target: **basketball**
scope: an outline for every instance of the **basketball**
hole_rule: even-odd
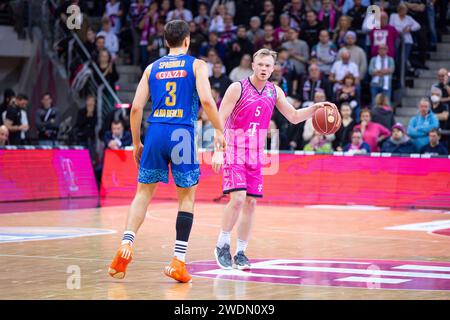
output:
[[[326,135],[330,134],[334,134],[340,128],[341,124],[341,117],[337,109],[330,106],[323,106],[316,110],[312,118],[313,128],[320,133]]]

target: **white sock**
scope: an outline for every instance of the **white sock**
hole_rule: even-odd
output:
[[[220,248],[221,248],[226,244],[230,245],[231,239],[231,234],[232,233],[221,230],[217,243],[217,247]]]
[[[236,255],[239,251],[245,252],[246,248],[247,248],[248,242],[246,241],[240,240],[242,239],[237,239]]]
[[[132,246],[134,242],[135,234],[134,232],[130,231],[125,231],[123,235],[122,241],[121,245],[128,244],[128,243]]]
[[[178,258],[177,259],[183,262],[185,262],[185,257],[187,249],[188,243],[189,242],[178,240],[176,240],[174,252],[174,256]]]

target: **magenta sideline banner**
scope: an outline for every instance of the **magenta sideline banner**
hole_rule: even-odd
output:
[[[74,150],[70,149],[66,150],[55,149],[41,150],[12,150],[0,149],[0,202],[11,201],[33,200],[65,198],[93,197],[98,196],[97,186],[88,151],[86,150]]]

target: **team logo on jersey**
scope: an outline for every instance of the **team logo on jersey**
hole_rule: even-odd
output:
[[[185,70],[173,70],[169,71],[165,71],[157,72],[156,74],[156,78],[159,79],[167,79],[178,78],[182,78],[187,76],[187,71]]]
[[[268,89],[266,93],[267,97],[271,98],[273,95],[273,93],[271,89]]]
[[[410,261],[374,260],[348,259],[251,259],[252,267],[250,271],[234,270],[225,270],[218,267],[215,261],[199,261],[188,264],[189,273],[194,276],[200,277],[243,282],[257,282],[305,286],[338,287],[369,289],[450,291],[450,262]]]

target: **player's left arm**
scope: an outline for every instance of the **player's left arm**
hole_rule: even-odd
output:
[[[150,95],[148,81],[152,65],[149,65],[145,70],[138,85],[132,105],[130,116],[130,124],[132,136],[134,159],[139,167],[140,158],[142,153],[143,146],[140,139],[141,133],[141,126],[143,115],[143,111],[145,106],[149,99]]]
[[[328,102],[321,102],[313,104],[306,108],[297,109],[289,103],[283,91],[279,86],[275,86],[277,94],[276,106],[280,112],[288,121],[294,124],[297,124],[304,121],[313,116],[314,112],[319,108],[323,106],[328,105],[332,107],[337,108],[335,104]]]

